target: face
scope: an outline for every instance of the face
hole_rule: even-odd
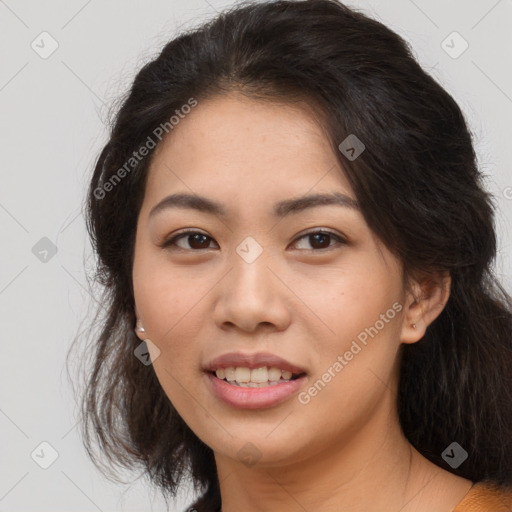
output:
[[[383,415],[382,407],[392,408],[387,385],[396,378],[405,297],[401,265],[369,230],[338,160],[317,122],[304,110],[230,95],[202,102],[172,130],[156,150],[149,171],[145,196],[138,220],[133,273],[136,312],[146,330],[140,339],[149,339],[161,351],[152,364],[165,393],[187,424],[218,456],[240,459],[239,450],[251,442],[261,463],[270,465],[301,460],[350,442],[354,433]],[[228,353],[254,354],[263,352],[278,356],[306,373],[298,382],[275,385],[273,399],[267,389],[239,387],[222,381],[204,370],[213,359]],[[186,194],[218,204],[224,213],[194,208],[192,202],[163,201],[173,194]],[[341,197],[337,203],[287,202],[319,194]]]

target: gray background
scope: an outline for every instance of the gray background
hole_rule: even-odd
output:
[[[106,481],[87,458],[76,429],[77,411],[63,364],[72,339],[88,325],[86,319],[96,305],[88,293],[84,262],[92,263],[81,206],[92,165],[106,138],[106,125],[113,102],[123,94],[141,65],[152,57],[178,30],[202,22],[233,2],[213,0],[134,1],[67,0],[40,2],[33,0],[0,0],[1,65],[0,70],[1,161],[0,222],[2,237],[0,272],[1,355],[0,360],[0,511],[165,511],[164,501],[140,480],[125,488]],[[354,0],[348,3],[385,23],[411,43],[420,63],[453,95],[465,113],[473,131],[481,167],[488,176],[487,187],[496,195],[500,244],[497,271],[509,292],[512,288],[511,240],[512,194],[510,115],[512,111],[511,36],[512,0],[451,1],[441,0],[408,0],[378,1]],[[50,448],[41,442],[49,443],[59,456],[46,470],[39,466],[52,462]],[[180,510],[194,497],[191,493],[180,500],[175,510]],[[50,56],[45,55],[56,43],[59,47]],[[470,47],[460,56],[466,40]],[[451,36],[455,30],[463,37]]]

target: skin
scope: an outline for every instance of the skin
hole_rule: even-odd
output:
[[[275,202],[314,193],[340,192],[356,200],[338,160],[318,123],[306,108],[256,101],[234,93],[202,102],[157,146],[149,171],[144,200],[138,220],[133,273],[136,312],[146,331],[138,337],[151,340],[161,351],[152,363],[157,376],[172,404],[196,435],[214,451],[219,477],[224,512],[245,511],[354,511],[449,512],[459,503],[473,484],[429,462],[412,447],[401,431],[396,410],[400,346],[421,340],[428,325],[439,315],[448,300],[450,281],[446,275],[436,283],[414,281],[409,289],[404,284],[402,265],[369,229],[360,210],[328,204],[278,219],[271,214]],[[346,352],[359,333],[373,325],[395,302],[403,307],[308,404],[301,404],[295,395],[276,407],[254,410],[235,409],[214,397],[202,368],[208,361],[226,352],[270,351],[306,369],[308,375],[301,391],[307,390]],[[149,211],[167,195],[178,192],[193,193],[223,203],[229,215],[225,218],[191,209],[169,208],[150,218]],[[254,262],[248,264],[235,250],[248,235],[254,238],[264,250]],[[185,236],[167,248],[160,245],[183,228],[192,228],[210,237],[203,240]],[[250,441],[261,457],[256,465],[246,465],[237,454]],[[331,238],[316,240],[303,235],[326,229],[340,235],[347,243]]]

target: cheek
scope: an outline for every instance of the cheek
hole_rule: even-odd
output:
[[[316,349],[322,353],[337,354],[349,349],[352,342],[359,336],[364,342],[365,334],[369,337],[368,330],[375,334],[375,324],[379,333],[379,338],[396,339],[399,316],[393,305],[401,300],[399,278],[386,267],[379,267],[373,259],[369,261],[362,257],[356,259],[349,265],[334,269],[320,279],[310,279],[298,281],[297,295],[304,298],[304,302],[315,315],[307,315],[313,319],[316,317],[315,324],[325,332],[325,336],[316,338]]]
[[[400,296],[391,290],[387,293],[372,284],[365,285],[354,277],[352,283],[350,278],[344,284],[352,284],[346,291],[322,295],[323,313],[322,319],[328,324],[331,332],[325,337],[316,338],[314,351],[318,355],[316,359],[315,370],[299,403],[304,405],[306,417],[311,421],[319,417],[330,418],[326,422],[334,428],[349,429],[364,423],[375,408],[390,393],[398,356],[400,324],[399,303],[394,299]]]
[[[161,350],[161,357],[160,362],[165,361],[166,367],[173,371],[192,371],[197,363],[197,355],[199,348],[195,346],[200,342],[201,325],[204,321],[204,315],[199,306],[200,300],[204,293],[179,286],[175,281],[167,286],[161,278],[153,282],[149,281],[141,287],[137,302],[138,307],[144,319],[145,328],[148,336]]]
[[[135,300],[139,312],[144,321],[146,331],[154,342],[164,347],[177,342],[180,337],[192,335],[192,330],[188,335],[184,332],[199,326],[198,311],[198,305],[208,289],[208,283],[195,277],[190,269],[174,269],[162,258],[142,249],[135,255],[133,270],[133,281]]]
[[[315,373],[311,379],[301,404],[307,403],[306,410],[314,416],[329,415],[335,424],[344,425],[348,428],[349,423],[365,416],[378,404],[392,379],[399,345],[401,297],[398,277],[377,267],[373,260],[373,266],[362,260],[359,265],[351,266],[350,271],[333,273],[327,284],[323,283],[310,298],[318,308],[315,312],[323,323],[315,323],[325,332],[325,336],[312,336],[315,344],[313,351],[316,355]],[[336,404],[336,411],[332,411],[332,404]]]
[[[198,356],[201,352],[201,338],[200,331],[204,316],[198,304],[204,294],[204,290],[182,285],[175,279],[168,276],[162,270],[155,266],[145,272],[145,278],[134,284],[137,306],[144,321],[148,338],[156,344],[160,351],[159,357],[153,361],[153,369],[165,393],[183,419],[190,419],[194,402],[193,398],[197,395],[198,379],[201,375]]]

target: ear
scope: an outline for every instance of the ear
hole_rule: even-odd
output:
[[[410,281],[405,303],[401,336],[401,342],[409,344],[414,343],[423,338],[429,325],[440,315],[449,299],[451,284],[451,278],[448,272],[434,276],[424,276],[419,280],[414,279]]]

